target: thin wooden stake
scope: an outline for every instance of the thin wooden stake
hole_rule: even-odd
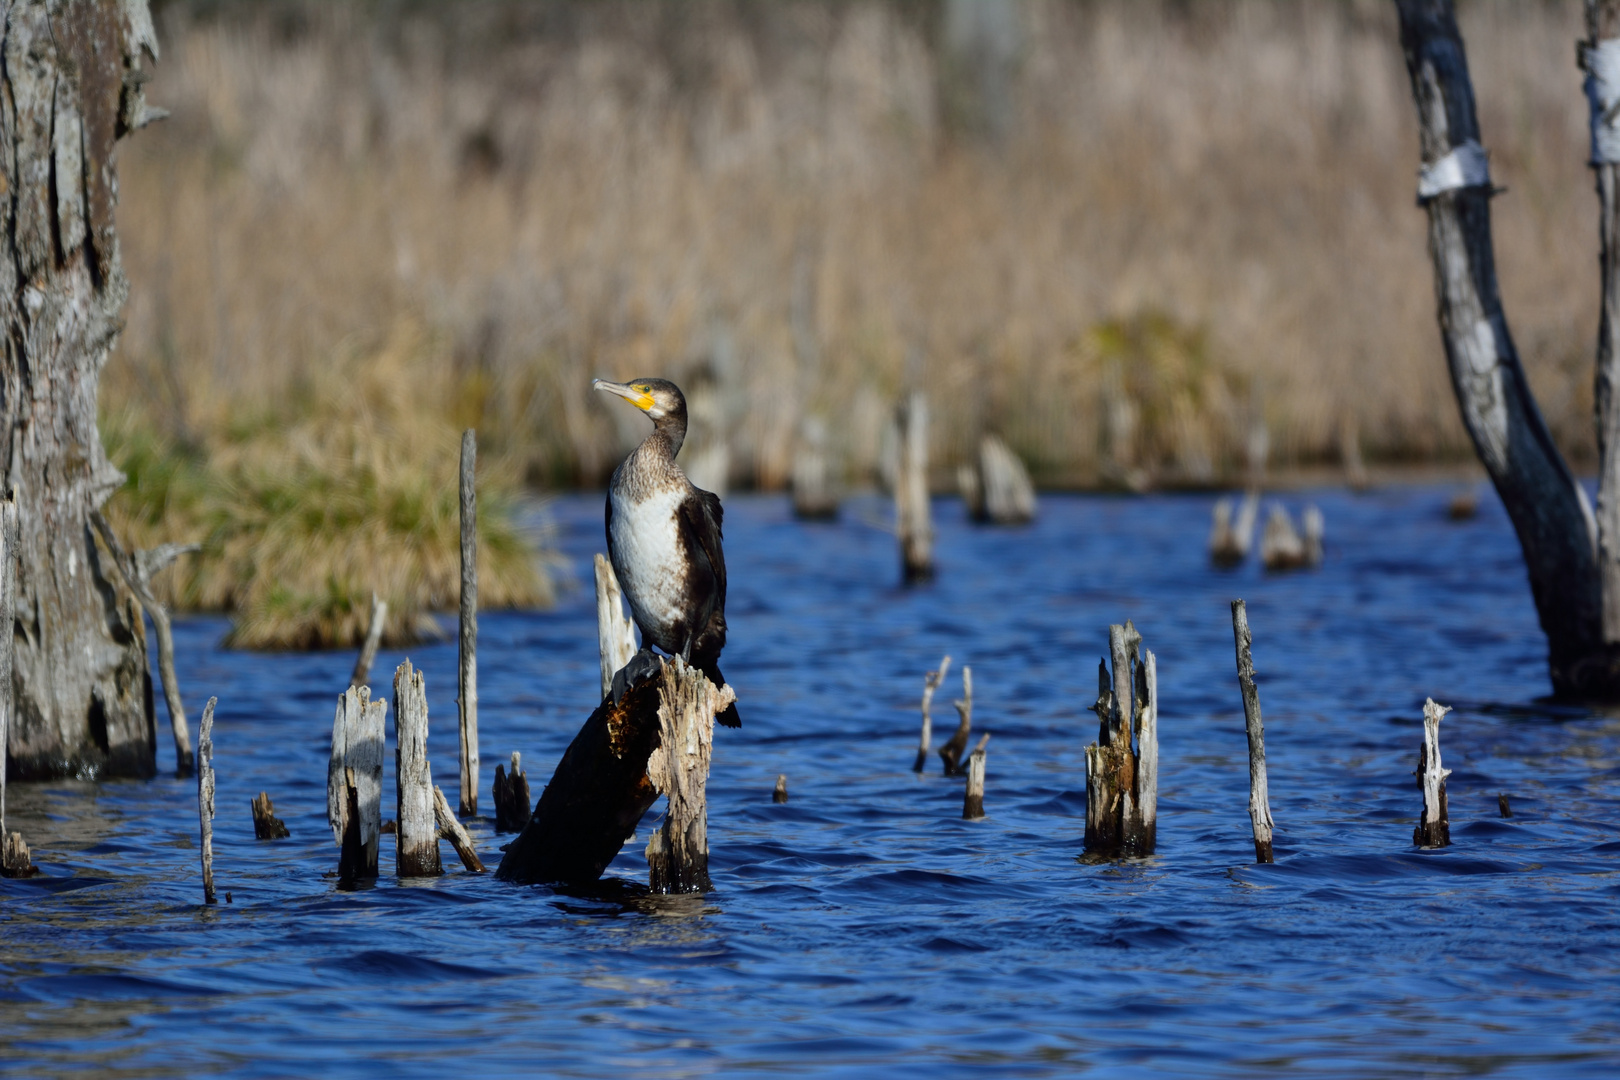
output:
[[[918,751],[913,771],[920,774],[924,771],[931,743],[931,704],[935,692],[943,682],[948,672],[951,661],[950,655],[945,655],[938,669],[927,673],[921,702],[922,724]]]
[[[201,836],[201,859],[205,904],[212,905],[217,903],[213,872],[212,821],[215,811],[215,778],[213,766],[212,730],[217,697],[211,697],[206,704],[200,723],[197,769],[199,813]]]
[[[1413,844],[1423,848],[1438,848],[1450,845],[1446,779],[1452,771],[1442,767],[1439,743],[1439,723],[1452,708],[1437,704],[1431,699],[1426,700],[1424,707],[1423,736],[1416,773],[1423,798],[1423,807],[1419,823],[1414,830]]]
[[[784,804],[788,802],[787,778],[784,774],[779,774],[777,778],[773,794],[772,800],[774,804]]]
[[[933,578],[934,570],[932,547],[933,535],[928,480],[927,452],[928,448],[926,399],[921,392],[913,392],[897,411],[897,419],[900,451],[895,491],[896,531],[900,543],[903,579],[908,584]]]
[[[966,751],[971,729],[973,700],[972,689],[971,666],[964,665],[962,671],[964,698],[953,703],[959,715],[959,725],[949,741],[939,750],[944,766],[944,775],[949,776],[963,775],[962,759]]]
[[[402,878],[437,875],[443,872],[438,847],[438,832],[432,792],[431,766],[426,754],[428,727],[428,710],[423,677],[406,659],[397,669],[394,679],[394,705],[396,720],[396,787],[397,875]]]
[[[1513,817],[1508,795],[1505,793],[1500,793],[1498,797],[1499,815],[1504,819]]]
[[[261,792],[251,803],[256,838],[262,840],[270,840],[289,837],[290,833],[283,820],[274,815],[274,807],[267,793]]]
[[[990,738],[989,734],[984,734],[973,752],[968,756],[967,777],[962,815],[965,820],[977,820],[985,816],[983,803],[987,744]]]
[[[358,687],[366,683],[379,648],[388,608],[387,603],[373,591],[367,633],[351,675],[351,687]]]
[[[436,824],[439,838],[450,842],[468,872],[482,873],[486,870],[477,853],[471,836],[452,813],[447,800],[438,786],[434,786],[432,790]]]
[[[1156,826],[1158,755],[1157,728],[1158,711],[1156,657],[1152,651],[1145,651],[1145,661],[1137,666],[1136,703],[1138,752],[1137,759],[1138,817],[1135,823],[1127,822],[1127,831],[1137,835],[1137,845],[1144,854],[1156,851]]]
[[[610,562],[603,554],[597,553],[594,560],[598,619],[599,654],[601,670],[601,693],[604,700],[610,695],[614,675],[627,665],[637,652],[634,622],[624,614],[620,586]]]
[[[335,842],[340,847],[339,878],[344,882],[378,877],[378,850],[381,832],[381,790],[383,771],[386,700],[371,700],[369,686],[351,687],[338,697],[328,769],[327,814]]]
[[[1244,706],[1249,752],[1250,794],[1250,812],[1257,863],[1274,863],[1272,846],[1273,824],[1269,804],[1262,718],[1252,659],[1252,637],[1247,620],[1245,602],[1240,599],[1231,602],[1238,675]]]
[[[521,760],[520,754],[514,750],[510,759],[510,773],[497,764],[493,790],[496,813],[495,829],[497,833],[521,832],[528,822],[531,812],[530,790],[527,779],[520,766]]]
[[[461,446],[460,477],[460,555],[461,565],[459,663],[460,769],[459,813],[464,816],[475,816],[477,812],[480,772],[477,717],[477,681],[476,658],[477,621],[477,525],[475,480],[476,434],[470,427],[464,433]]]
[[[655,789],[669,797],[664,824],[652,834],[646,849],[652,891],[659,893],[701,892],[712,888],[707,870],[706,793],[715,717],[736,699],[731,687],[716,688],[696,668],[690,668],[678,657],[671,661],[660,661],[664,666],[659,688],[660,745],[649,756],[646,774]]]

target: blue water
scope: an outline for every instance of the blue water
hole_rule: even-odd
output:
[[[1315,492],[1328,520],[1329,557],[1319,573],[1217,572],[1205,562],[1208,497],[1046,497],[1038,524],[1018,531],[972,528],[954,500],[937,502],[939,578],[931,587],[903,591],[883,503],[855,501],[838,525],[797,524],[780,497],[727,500],[731,640],[723,667],[739,694],[744,728],[717,731],[708,810],[714,892],[702,897],[647,897],[642,852],[656,808],[595,893],[571,896],[461,872],[398,884],[387,837],[376,887],[339,892],[324,797],[331,718],[353,656],[223,652],[218,618],[179,624],[180,676],[194,723],[205,697],[218,694],[216,880],[232,903],[201,906],[194,781],[14,785],[9,823],[30,841],[44,876],[0,883],[0,1072],[21,1076],[825,1075],[830,1076],[1620,1076],[1620,721],[1545,703],[1544,649],[1510,527],[1491,496],[1471,523],[1445,520],[1446,489],[1393,488],[1359,497]],[[485,615],[479,623],[484,812],[494,763],[521,749],[536,793],[595,702],[598,680],[589,555],[600,547],[600,497],[551,504],[577,588],[551,613]],[[1127,863],[1082,863],[1083,744],[1096,736],[1090,705],[1108,622],[1132,618],[1159,659],[1162,757],[1158,855]],[[974,668],[976,730],[990,731],[985,821],[961,821],[962,781],[912,774],[922,676],[945,652]],[[1278,863],[1251,866],[1245,743],[1228,608],[1232,596],[1248,599],[1265,717]],[[1435,853],[1412,849],[1421,703],[1427,695],[1457,708],[1441,725],[1455,846]],[[454,645],[410,649],[427,676],[435,779],[455,801]],[[256,842],[248,801],[269,791],[292,838]],[[492,867],[500,844],[486,821],[473,827]],[[382,686],[404,652],[383,653],[373,680]],[[772,805],[776,774],[787,774],[791,802]],[[1515,817],[1498,818],[1497,793],[1509,793]]]

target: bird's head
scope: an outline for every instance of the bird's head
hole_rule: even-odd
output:
[[[592,383],[593,389],[605,391],[623,398],[645,412],[656,423],[667,420],[678,420],[683,428],[686,416],[686,405],[683,394],[675,384],[667,380],[655,378],[639,378],[623,384],[596,379]]]

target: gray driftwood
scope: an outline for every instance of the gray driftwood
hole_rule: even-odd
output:
[[[981,439],[974,462],[958,469],[959,486],[970,517],[977,521],[998,524],[1023,524],[1034,519],[1037,505],[1035,491],[1026,468],[1013,451],[996,435],[987,434]]]
[[[388,609],[387,602],[372,592],[370,611],[366,636],[351,675],[351,687],[358,687],[367,683],[371,668],[374,663],[380,644]]]
[[[1258,863],[1274,863],[1272,847],[1273,823],[1269,806],[1262,716],[1252,661],[1252,637],[1247,619],[1245,602],[1239,598],[1231,603],[1237,667],[1244,709],[1249,753],[1250,795],[1249,805],[1256,859]]]
[[[964,795],[963,816],[964,820],[976,820],[984,817],[984,792],[987,746],[990,736],[984,733],[973,752],[969,755],[966,772],[967,778]]]
[[[946,776],[963,775],[963,761],[971,731],[973,701],[971,667],[964,664],[962,670],[963,698],[953,702],[959,717],[959,723],[951,738],[939,751]]]
[[[1423,737],[1415,773],[1423,800],[1421,815],[1413,836],[1414,845],[1424,848],[1446,847],[1450,844],[1446,780],[1452,770],[1442,768],[1439,741],[1439,723],[1451,709],[1427,699],[1424,706]]]
[[[519,752],[515,751],[511,755],[509,772],[500,765],[496,766],[493,793],[496,814],[495,829],[496,833],[512,833],[521,832],[528,822],[531,812],[531,796],[526,774],[521,770],[521,758]]]
[[[610,561],[600,552],[594,557],[598,624],[598,634],[602,697],[606,698],[610,694],[614,675],[626,666],[637,652],[634,623],[624,612],[621,589]]]
[[[211,697],[206,704],[200,722],[197,765],[198,799],[201,839],[201,864],[205,904],[217,904],[213,872],[213,832],[212,823],[215,813],[215,792],[216,788],[213,760],[212,730],[217,698]]]
[[[647,774],[654,787],[668,798],[664,824],[651,835],[646,849],[651,889],[658,893],[701,892],[711,888],[708,872],[706,789],[711,759],[714,717],[736,699],[731,687],[716,688],[698,669],[690,668],[678,657],[665,663],[659,691],[660,740],[648,759]]]
[[[464,432],[461,444],[460,473],[460,598],[458,691],[460,751],[459,756],[459,812],[464,816],[476,816],[480,782],[476,648],[477,634],[477,522],[475,476],[476,452],[476,433],[470,428]]]
[[[1590,505],[1556,446],[1532,395],[1502,308],[1492,246],[1489,179],[1481,176],[1469,186],[1425,194],[1419,201],[1427,213],[1442,340],[1463,422],[1518,534],[1542,627],[1548,638],[1550,676],[1556,695],[1620,697],[1620,651],[1606,646],[1599,574],[1600,529]],[[1427,170],[1456,152],[1473,157],[1480,152],[1480,132],[1464,48],[1450,0],[1397,0],[1402,45],[1419,123],[1422,165]],[[1600,375],[1599,414],[1612,415],[1601,403],[1605,394]]]
[[[7,745],[14,780],[77,775],[150,777],[156,770],[151,682],[139,606],[126,583],[106,566],[90,518],[124,480],[107,458],[97,426],[98,379],[122,327],[129,284],[122,268],[116,231],[116,141],[161,114],[145,105],[143,89],[159,49],[146,0],[14,0],[3,7],[4,122],[0,124],[0,161],[4,162],[5,195],[0,204],[0,321],[6,346],[0,359],[0,477],[17,498],[19,571],[13,632],[15,703]]]
[[[436,875],[442,873],[438,844],[438,828],[434,805],[431,767],[426,752],[428,729],[428,709],[423,676],[407,659],[397,668],[394,679],[394,703],[396,734],[396,823],[397,875],[402,878]]]
[[[785,774],[779,774],[773,791],[772,800],[774,804],[783,804],[787,803],[789,799],[787,785],[787,779]]]
[[[433,802],[438,838],[449,842],[468,872],[485,873],[485,867],[477,854],[473,839],[451,810],[447,800],[438,786],[433,786],[432,791]]]
[[[894,490],[897,535],[900,548],[903,581],[910,583],[930,579],[934,574],[933,537],[928,478],[928,417],[926,400],[922,392],[914,392],[897,407],[896,417],[899,457]]]
[[[952,657],[945,655],[939,668],[927,673],[921,701],[922,724],[919,745],[913,771],[921,774],[924,770],[931,745],[931,706],[934,693],[943,682],[948,672]]]
[[[369,687],[351,687],[338,697],[329,760],[327,795],[327,818],[340,851],[339,878],[346,881],[377,877],[378,870],[386,701],[371,700]]]
[[[808,520],[829,520],[837,517],[839,510],[839,498],[834,486],[829,454],[826,424],[819,416],[805,417],[794,456],[792,478],[792,503],[796,517]]]
[[[1245,560],[1252,545],[1254,529],[1258,513],[1259,495],[1257,490],[1251,489],[1244,496],[1235,516],[1231,498],[1225,497],[1217,501],[1213,510],[1212,530],[1209,541],[1210,558],[1217,566],[1228,567],[1239,565]]]
[[[256,839],[269,840],[289,837],[290,833],[283,820],[275,816],[273,803],[267,793],[262,792],[251,801],[251,806]]]
[[[1157,742],[1156,659],[1150,651],[1143,656],[1141,637],[1131,621],[1110,626],[1110,658],[1099,662],[1098,697],[1092,709],[1099,718],[1098,740],[1086,748],[1087,808],[1085,847],[1087,854],[1104,857],[1152,855],[1156,846],[1156,786],[1157,772]]]

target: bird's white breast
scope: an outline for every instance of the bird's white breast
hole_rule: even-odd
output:
[[[686,492],[673,488],[661,488],[635,502],[614,494],[611,533],[612,560],[634,619],[645,635],[659,637],[659,631],[670,627],[681,618],[681,595],[686,582],[676,512]]]

